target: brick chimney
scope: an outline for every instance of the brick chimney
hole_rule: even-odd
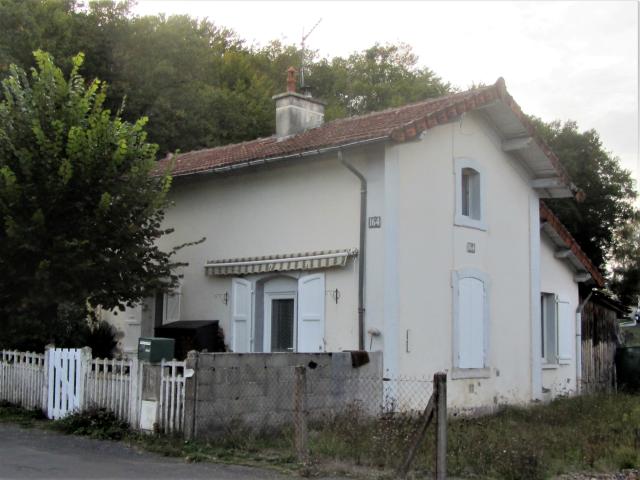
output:
[[[287,91],[272,97],[276,104],[276,136],[280,138],[286,137],[322,125],[324,120],[324,103],[318,100],[312,98],[310,93],[301,94],[296,92],[296,69],[290,66],[287,72]]]

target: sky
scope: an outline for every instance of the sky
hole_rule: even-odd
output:
[[[134,9],[135,14],[186,14],[211,20],[217,25],[231,28],[249,44],[263,45],[274,39],[299,44],[303,35],[322,19],[305,43],[323,57],[344,56],[365,49],[376,43],[408,43],[419,57],[419,65],[430,69],[446,81],[463,90],[475,83],[492,83],[504,76],[508,90],[524,111],[548,121],[573,119],[581,130],[597,129],[605,148],[619,158],[623,166],[631,171],[640,186],[638,56],[640,7],[637,1],[393,1],[174,1],[140,0]]]

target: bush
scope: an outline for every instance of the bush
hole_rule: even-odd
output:
[[[113,358],[113,354],[118,342],[117,337],[117,332],[114,327],[104,320],[100,320],[91,325],[85,335],[84,344],[92,349],[92,356],[95,358]]]
[[[69,434],[83,435],[98,439],[121,440],[129,431],[129,424],[120,420],[111,412],[103,408],[97,408],[82,412],[74,413],[53,423],[53,428],[64,433]]]

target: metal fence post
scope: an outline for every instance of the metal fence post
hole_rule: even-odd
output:
[[[306,367],[302,366],[295,366],[294,396],[293,401],[294,413],[294,443],[298,461],[305,462],[308,457],[308,438],[307,419],[306,396]]]
[[[434,377],[434,393],[436,397],[435,406],[436,404],[436,474],[435,476],[436,480],[446,480],[447,474],[447,466],[446,462],[447,448],[447,377],[446,373],[437,373]]]

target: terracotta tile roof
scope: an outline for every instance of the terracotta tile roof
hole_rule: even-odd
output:
[[[584,267],[586,271],[590,273],[597,286],[601,288],[605,286],[605,280],[599,269],[595,266],[563,224],[560,221],[556,215],[548,208],[544,202],[540,201],[540,217],[542,221],[546,221],[556,232],[571,251]]]
[[[300,155],[304,153],[366,141],[386,140],[400,142],[411,140],[427,129],[453,121],[462,114],[500,100],[510,108],[549,159],[566,185],[571,185],[569,177],[557,158],[545,143],[537,138],[534,127],[513,99],[508,93],[503,79],[499,78],[495,84],[383,111],[328,122],[321,126],[280,140],[275,136],[219,147],[188,152],[178,155],[172,170],[172,176],[181,176],[207,172],[220,168],[262,160]],[[168,157],[159,161],[156,172],[164,171],[170,164],[171,159]]]

